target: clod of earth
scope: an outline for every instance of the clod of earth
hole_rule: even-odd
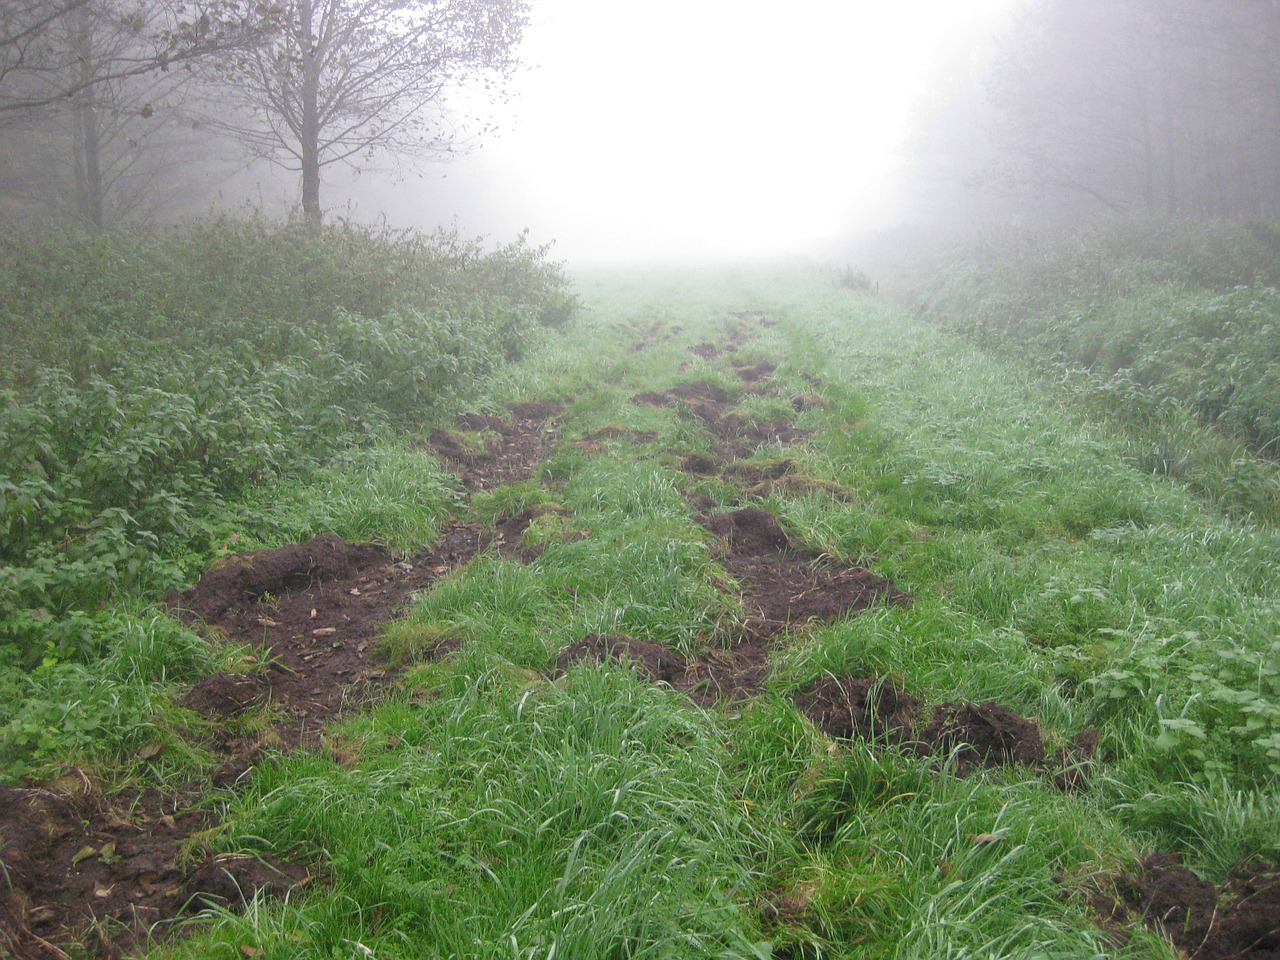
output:
[[[814,551],[795,545],[774,515],[758,508],[747,508],[697,519],[701,524],[720,538],[719,554],[728,572],[743,586],[743,604],[759,619],[753,628],[765,636],[812,620],[829,622],[879,602],[906,605],[911,597],[895,588],[892,582],[861,567],[835,565]]]
[[[1201,960],[1280,960],[1280,870],[1275,866],[1249,862],[1235,865],[1221,885],[1214,885],[1180,864],[1175,854],[1151,854],[1142,861],[1136,874],[1113,877],[1114,897],[1098,890],[1090,900],[1101,925],[1122,940],[1126,937],[1125,927],[1138,919],[1163,933],[1184,955]]]
[[[591,633],[562,650],[556,661],[556,672],[562,674],[573,664],[585,660],[593,663],[618,662],[632,665],[641,676],[655,682],[674,683],[686,671],[684,658],[655,642],[618,635]]]

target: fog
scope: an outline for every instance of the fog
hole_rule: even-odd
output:
[[[585,0],[494,0],[448,7],[472,17],[443,25],[429,19],[442,5],[306,0],[250,5],[260,15],[183,33],[183,23],[238,7],[219,0],[136,0],[137,19],[120,20],[123,0],[85,0],[48,16],[43,0],[2,0],[0,12],[0,224],[67,222],[96,231],[124,223],[151,223],[230,210],[349,219],[428,229],[441,224],[502,243],[524,232],[571,264],[707,262],[801,256],[842,257],[867,238],[894,231],[1139,217],[1270,219],[1280,217],[1280,88],[1274,83],[1280,21],[1275,3],[1208,4],[1195,0],[914,0],[891,5],[847,0],[797,0],[785,8],[758,0],[655,0],[642,7]],[[363,38],[325,46],[319,35]]]
[[[901,217],[901,182],[914,119],[926,112],[944,66],[990,52],[992,39],[1009,21],[1012,0],[920,0],[892,5],[830,0],[801,0],[782,9],[775,3],[720,0],[656,0],[644,6],[600,3],[596,0],[541,0],[521,50],[527,67],[510,83],[514,99],[497,113],[498,132],[465,156],[406,169],[339,177],[328,187],[332,204],[361,218],[383,216],[397,226],[456,222],[463,231],[505,239],[527,228],[535,242],[555,241],[555,255],[575,263],[690,262],[797,255],[825,251],[842,236],[891,224]]]

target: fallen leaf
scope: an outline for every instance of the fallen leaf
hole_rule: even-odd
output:
[[[967,839],[976,845],[983,845],[1000,841],[1004,839],[997,835],[989,833],[968,835]]]
[[[148,760],[157,756],[166,748],[166,744],[162,742],[152,742],[140,748],[137,755],[139,760]]]
[[[278,623],[270,618],[264,616],[257,618],[257,622],[262,625],[271,627],[279,625]]]
[[[357,596],[361,595],[361,591],[357,588],[353,588],[349,590],[349,594],[353,596]]]
[[[98,851],[92,845],[83,845],[72,857],[72,864],[75,865],[86,859],[96,856]]]
[[[242,945],[240,948],[240,952],[244,957],[253,958],[262,955],[263,951],[259,948],[248,945]]]
[[[331,627],[327,627],[323,628],[319,628],[312,631],[312,636],[317,637],[323,637],[332,636],[337,633],[337,628]]]
[[[316,608],[312,608],[310,612],[310,618],[315,618],[318,614],[317,615],[317,610]]]
[[[99,885],[95,887],[94,894],[95,898],[105,898],[111,895],[115,885],[113,884],[109,886],[105,886]]]

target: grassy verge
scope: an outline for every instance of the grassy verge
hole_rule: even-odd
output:
[[[932,315],[989,349],[1001,352],[1050,375],[1074,405],[1118,425],[1130,442],[1126,455],[1141,471],[1176,479],[1231,514],[1275,520],[1280,502],[1280,473],[1250,453],[1274,459],[1280,431],[1280,383],[1276,378],[1280,303],[1276,290],[1276,232],[1261,224],[1118,222],[1077,229],[1032,232],[1010,231],[934,258],[903,288]]]
[[[566,402],[557,448],[534,479],[474,498],[476,516],[493,520],[535,503],[550,507],[523,536],[543,551],[531,564],[485,555],[439,582],[383,643],[410,665],[446,639],[457,652],[411,668],[402,695],[332,733],[330,755],[287,756],[261,768],[248,788],[230,798],[218,847],[311,860],[332,881],[282,903],[255,902],[245,914],[221,916],[155,956],[352,957],[1174,957],[1159,935],[1139,928],[1118,942],[1094,924],[1087,897],[1150,850],[1174,851],[1214,881],[1244,857],[1279,858],[1277,652],[1273,633],[1280,541],[1273,529],[1217,515],[1180,487],[1133,467],[1124,442],[1059,405],[1034,379],[883,302],[844,292],[821,278],[754,275],[711,284],[697,277],[586,280],[582,287],[594,310],[567,341],[545,346],[495,379],[490,403],[547,397]],[[743,422],[764,422],[788,409],[812,437],[789,447],[763,441],[745,461],[793,460],[805,484],[744,494],[816,549],[869,563],[913,594],[914,603],[791,631],[775,647],[761,696],[707,711],[617,665],[552,670],[558,651],[589,632],[620,632],[696,656],[723,642],[720,628],[744,614],[688,499],[712,510],[742,501],[740,487],[681,466],[714,444],[693,408],[636,403],[635,394],[704,379],[735,386],[725,366],[688,348],[734,338],[741,363],[774,362],[770,395],[736,397]],[[789,695],[822,675],[887,678],[927,703],[994,700],[1038,721],[1052,749],[1094,731],[1099,745],[1079,789],[1065,793],[1045,775],[1013,766],[968,774],[871,740],[830,741],[795,708]],[[744,334],[743,315],[769,320]]]

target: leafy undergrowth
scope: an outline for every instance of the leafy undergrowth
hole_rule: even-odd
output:
[[[364,500],[325,494],[307,523],[308,488],[255,501],[297,532],[474,543],[474,551],[408,562],[425,585],[412,608],[361,655],[385,660],[378,701],[293,750],[266,704],[238,715],[238,741],[253,741],[252,766],[220,795],[219,823],[188,842],[193,852],[301,863],[312,881],[281,896],[264,893],[156,927],[151,957],[367,957],[1142,958],[1264,956],[1278,931],[1253,932],[1236,906],[1241,889],[1270,905],[1280,848],[1277,609],[1280,537],[1270,528],[1213,514],[1182,488],[1133,468],[1120,441],[1049,400],[1037,382],[899,310],[819,277],[758,275],[721,282],[674,276],[586,278],[581,284],[596,312],[495,378],[474,411],[430,431],[417,451],[381,454]],[[246,587],[232,621],[265,636],[261,659],[229,663],[264,689],[306,691],[311,666],[347,650],[343,625],[310,628],[308,596],[372,592],[288,584]],[[1144,893],[1186,867],[1195,892],[1222,907],[1206,931],[1199,907]],[[213,752],[220,742],[173,726],[174,741]],[[346,491],[358,485],[356,471],[329,480]]]
[[[575,303],[559,268],[523,239],[492,251],[452,234],[390,234],[337,225],[317,235],[301,227],[225,221],[154,236],[14,237],[0,242],[0,333],[7,361],[0,375],[0,728],[0,776],[10,779],[48,763],[85,761],[84,745],[107,742],[127,752],[140,729],[160,714],[166,683],[188,679],[193,658],[210,666],[218,656],[172,624],[157,625],[145,603],[189,580],[213,558],[257,542],[282,543],[320,529],[380,539],[401,549],[427,541],[457,496],[454,478],[434,471],[431,459],[391,444],[388,438],[457,402],[477,381],[571,317]],[[174,654],[118,661],[135,636],[151,637]],[[119,694],[93,689],[100,672],[122,681]]]
[[[1057,378],[1072,401],[1122,425],[1131,437],[1130,458],[1140,470],[1178,479],[1234,515],[1280,516],[1280,471],[1244,452],[1260,452],[1274,462],[1280,441],[1280,276],[1275,267],[1280,234],[1263,224],[1118,222],[1077,229],[1008,233],[948,253],[930,264],[928,274],[911,283],[912,295],[935,317],[986,347],[1011,354]]]

